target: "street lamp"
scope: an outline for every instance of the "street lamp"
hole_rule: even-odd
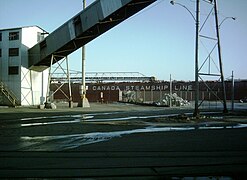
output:
[[[199,117],[199,83],[198,72],[199,52],[199,25],[200,17],[199,19],[200,5],[200,0],[196,0],[196,18],[193,14],[187,7],[179,3],[177,3],[173,0],[169,2],[173,5],[177,4],[178,5],[179,5],[187,10],[190,14],[194,20],[196,25],[196,31],[195,54],[195,107],[193,115],[195,117],[198,119]]]
[[[219,25],[219,29],[220,28],[222,24],[223,24],[225,20],[230,19],[231,19],[235,21],[237,18],[235,17],[225,17],[221,22]]]
[[[232,112],[234,109],[234,83],[233,70],[232,72],[232,94],[231,98],[232,104]],[[226,21],[224,20],[230,19],[234,20],[234,21],[238,18],[234,17],[225,17],[221,22],[218,27],[219,30],[221,26],[224,22]],[[225,106],[226,102],[225,101],[224,106],[224,112],[227,112],[226,105]]]
[[[196,19],[192,12],[184,5],[176,2],[173,0],[169,2],[173,5],[175,5],[175,4],[180,6],[186,9],[190,14],[196,23]]]

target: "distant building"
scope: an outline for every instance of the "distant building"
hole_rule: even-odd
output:
[[[47,33],[47,32],[37,26],[26,26],[28,27],[23,27],[8,29],[0,29],[0,105],[35,105],[42,104],[44,100],[46,95],[48,70],[42,72],[38,72],[34,71],[28,69],[28,49],[35,45],[40,41],[43,40]]]

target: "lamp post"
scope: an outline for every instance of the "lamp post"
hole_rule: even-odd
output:
[[[231,108],[233,112],[234,110],[234,73],[232,70],[232,77],[231,75],[232,83],[232,87],[231,100]]]
[[[193,14],[187,7],[173,0],[169,2],[173,5],[177,4],[181,6],[187,10],[193,18],[195,22],[196,28],[196,32],[195,49],[195,107],[193,115],[194,117],[199,118],[199,86],[198,69],[198,65],[199,59],[198,61],[199,55],[199,31],[200,15],[199,17],[200,9],[200,0],[196,0],[196,18]]]
[[[221,26],[225,21],[225,20],[230,19],[234,20],[234,21],[238,18],[234,17],[225,17],[221,22],[219,25],[219,29]]]
[[[171,100],[172,96],[172,78],[170,73],[170,94],[169,103],[169,107],[172,107],[172,98]]]
[[[234,109],[234,79],[233,70],[232,72],[232,87],[231,102],[231,108],[233,112]],[[224,20],[231,19],[235,21],[237,18],[235,17],[225,17],[218,26],[218,29],[220,29],[221,25],[226,21]],[[224,105],[224,112],[226,113],[227,112],[226,105]],[[218,6],[214,7],[217,8],[217,7]],[[226,104],[226,102],[223,103]],[[225,91],[224,93],[226,93]],[[224,80],[224,77],[223,78]]]
[[[192,12],[184,5],[180,3],[176,2],[174,1],[176,0],[173,0],[169,2],[173,5],[178,5],[186,9],[190,14],[196,23],[196,19]]]
[[[218,21],[218,15],[217,11],[218,13],[217,4],[217,0],[214,0],[215,17],[216,27],[216,31],[218,42],[218,52],[219,60],[220,70],[222,86],[223,94],[223,112],[226,113],[228,112],[226,102],[226,95],[225,84],[223,71],[223,67],[221,53],[220,35],[219,26],[220,28]],[[226,18],[225,18],[220,25],[224,22],[225,19],[226,21]]]

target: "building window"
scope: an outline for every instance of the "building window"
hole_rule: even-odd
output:
[[[43,40],[44,38],[44,33],[38,32],[37,35],[37,42],[39,42]]]
[[[46,43],[46,39],[45,39],[41,42],[40,42],[39,46],[40,44],[40,50],[44,49],[47,45]]]
[[[19,56],[19,48],[9,48],[9,56]]]
[[[19,32],[10,32],[9,34],[9,38],[10,42],[12,40],[19,40]]]
[[[2,41],[2,33],[0,33],[0,41]]]
[[[18,75],[19,71],[19,67],[17,66],[10,66],[8,70],[8,74],[11,75]]]

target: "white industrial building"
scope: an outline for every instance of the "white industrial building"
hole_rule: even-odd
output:
[[[32,47],[39,42],[44,39],[47,34],[47,32],[37,26],[30,26],[26,27],[22,27],[9,29],[1,29],[0,32],[0,105],[14,105],[12,106],[21,105],[38,105],[44,103],[47,89],[48,73],[48,69],[42,72],[38,72],[28,69],[28,49]],[[37,56],[41,56],[38,53]]]

